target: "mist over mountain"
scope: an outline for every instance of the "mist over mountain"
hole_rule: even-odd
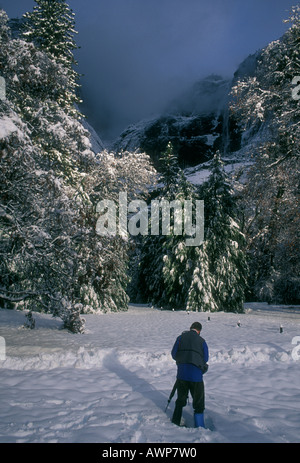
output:
[[[252,76],[255,72],[261,50],[249,55],[238,67],[231,78],[215,74],[197,80],[191,84],[179,86],[176,93],[174,88],[166,88],[163,96],[158,86],[156,93],[152,88],[151,95],[154,107],[158,110],[148,118],[143,118],[128,126],[125,130],[121,130],[122,124],[116,121],[116,116],[103,102],[101,122],[102,131],[99,127],[99,112],[85,100],[86,89],[84,85],[79,90],[82,100],[81,111],[85,115],[84,126],[90,132],[93,150],[96,154],[106,148],[117,152],[139,150],[146,153],[150,156],[156,167],[159,167],[159,160],[161,153],[166,149],[167,143],[171,141],[178,156],[179,163],[183,167],[190,167],[209,161],[218,149],[224,156],[240,158],[247,152],[246,145],[251,144],[257,135],[256,131],[245,134],[239,129],[234,115],[229,112],[230,94],[231,90],[239,78]],[[23,23],[23,19],[14,18],[9,22],[14,37],[18,36]],[[128,118],[136,105],[127,103],[120,97],[119,106],[120,114],[128,112]],[[135,117],[144,114],[142,110],[135,113]],[[106,135],[110,133],[109,140],[105,141]],[[141,87],[145,83],[140,81]],[[171,97],[174,92],[176,96]]]
[[[191,87],[183,92],[176,98],[158,115],[132,124],[124,131],[120,135],[112,145],[114,151],[138,150],[145,151],[158,167],[160,154],[166,149],[167,143],[171,141],[178,156],[179,162],[182,167],[188,167],[209,161],[218,149],[226,157],[234,156],[238,158],[242,158],[247,150],[243,149],[248,144],[257,136],[257,130],[246,136],[242,132],[235,117],[229,110],[231,90],[238,78],[253,75],[260,55],[259,51],[245,58],[236,71],[232,79],[227,79],[217,75],[211,75],[194,83]]]
[[[212,74],[222,75],[224,79],[231,79],[237,67],[247,56],[281,36],[288,27],[282,22],[288,15],[294,0],[252,0],[248,3],[237,0],[189,0],[185,3],[180,0],[148,1],[134,0],[85,0],[69,0],[70,7],[75,14],[76,42],[80,48],[74,52],[81,78],[83,104],[81,111],[99,134],[101,139],[110,142],[129,126],[143,119],[162,114],[175,98],[198,81]],[[0,5],[7,13],[10,18],[22,17],[25,12],[33,11],[35,0],[0,0]]]

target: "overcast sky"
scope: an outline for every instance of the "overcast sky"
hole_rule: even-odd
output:
[[[115,136],[130,123],[151,115],[162,110],[173,97],[201,78],[213,73],[221,74],[225,77],[231,77],[240,63],[250,54],[267,45],[270,41],[278,39],[288,27],[282,20],[289,16],[290,7],[298,2],[287,0],[69,0],[69,4],[75,14],[77,34],[76,41],[81,48],[76,53],[76,57],[79,62],[78,71],[84,74],[81,80],[85,104],[88,108],[94,125],[104,139]],[[0,0],[0,7],[6,11],[9,17],[20,17],[27,11],[32,11],[35,2],[31,0]]]

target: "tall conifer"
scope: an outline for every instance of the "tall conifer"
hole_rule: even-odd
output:
[[[56,101],[66,110],[70,110],[74,116],[74,103],[80,103],[80,100],[76,94],[76,91],[79,86],[78,82],[79,76],[74,67],[77,63],[74,57],[74,51],[78,48],[74,39],[75,33],[76,35],[74,14],[65,0],[35,0],[36,4],[32,12],[24,14],[25,24],[23,34],[24,39],[29,42],[33,42],[37,48],[46,53],[50,58],[55,60],[67,72],[68,80],[67,84],[64,89],[59,87],[59,81],[56,97]]]
[[[206,214],[206,235],[205,239],[206,243],[205,249],[208,257],[208,267],[213,283],[212,291],[214,302],[219,311],[242,312],[243,308],[244,297],[247,281],[248,268],[244,250],[244,237],[240,230],[232,191],[229,180],[218,152],[213,158],[211,174],[204,190],[205,194],[204,198]]]

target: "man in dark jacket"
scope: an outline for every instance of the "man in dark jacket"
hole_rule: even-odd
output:
[[[203,414],[204,410],[204,389],[203,374],[208,370],[208,347],[205,340],[200,335],[203,326],[198,322],[194,322],[191,326],[189,331],[183,332],[176,340],[171,353],[172,357],[177,362],[177,398],[173,415],[172,422],[179,426],[181,419],[183,407],[186,405],[189,392],[191,393],[193,399],[194,417],[195,427],[205,427]]]

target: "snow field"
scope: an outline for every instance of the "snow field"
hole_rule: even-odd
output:
[[[60,330],[61,322],[44,314],[36,314],[36,330],[23,330],[24,312],[0,310],[0,335],[6,340],[6,360],[0,361],[1,380],[0,389],[0,442],[75,442],[122,443],[141,442],[152,443],[243,442],[300,442],[300,361],[292,358],[292,339],[300,334],[300,317],[298,308],[272,307],[261,304],[247,304],[244,315],[221,313],[210,314],[210,322],[207,313],[194,313],[163,311],[143,306],[130,306],[129,312],[100,315],[86,315],[86,335],[74,335]],[[205,430],[194,429],[191,398],[183,413],[186,427],[179,428],[170,422],[175,402],[176,394],[165,413],[168,398],[176,377],[176,366],[169,353],[177,336],[197,320],[203,324],[202,336],[206,339],[210,351],[209,370],[204,377],[206,393]],[[282,323],[283,333],[278,332]]]

